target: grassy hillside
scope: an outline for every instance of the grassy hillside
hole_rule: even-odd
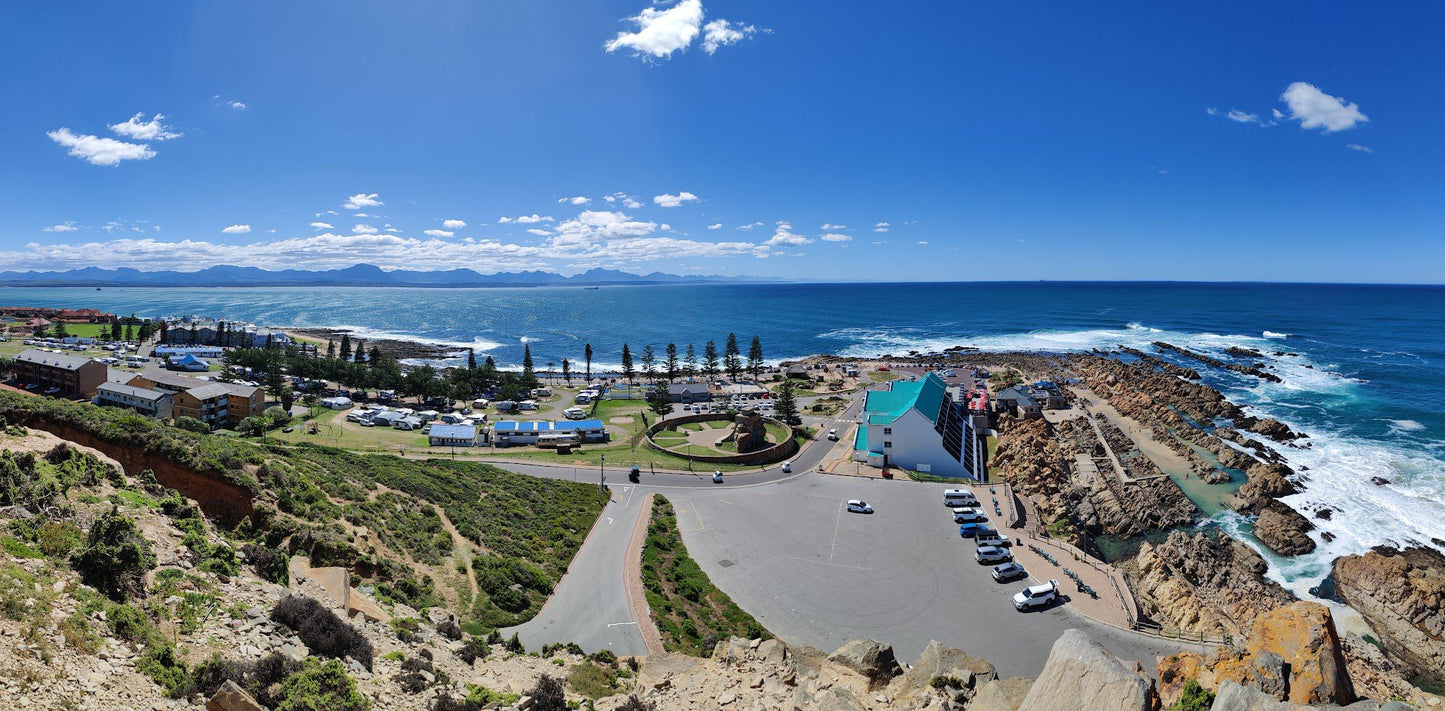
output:
[[[406,460],[387,455],[359,455],[325,447],[272,442],[260,444],[225,436],[187,432],[121,410],[0,392],[0,424],[17,423],[44,429],[71,428],[87,434],[117,455],[143,451],[183,468],[242,486],[254,494],[254,512],[223,531],[232,546],[308,554],[315,566],[339,565],[351,568],[356,585],[371,588],[382,603],[402,603],[414,608],[445,604],[457,612],[470,629],[481,630],[516,624],[535,615],[571,561],[603,506],[589,485],[528,477],[479,463],[442,460]],[[137,490],[120,493],[128,503],[158,507],[162,502]]]

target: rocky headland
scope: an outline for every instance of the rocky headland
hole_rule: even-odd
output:
[[[1334,562],[1333,571],[1337,592],[1342,599],[1361,614],[1377,634],[1384,654],[1411,673],[1437,684],[1445,684],[1445,557],[1434,549],[1419,547],[1400,549],[1381,547],[1362,555],[1343,556]]]

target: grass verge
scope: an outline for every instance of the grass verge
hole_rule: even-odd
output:
[[[667,499],[659,496],[654,499],[642,561],[642,574],[648,602],[662,638],[664,649],[694,656],[709,656],[717,642],[733,635],[748,638],[772,638],[771,633],[712,583],[706,574],[689,556],[678,529],[673,507]]]

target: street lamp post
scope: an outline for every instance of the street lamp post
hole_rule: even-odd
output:
[[[599,496],[605,494],[605,454],[600,455],[599,472]]]

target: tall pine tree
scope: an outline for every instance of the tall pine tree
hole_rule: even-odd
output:
[[[736,381],[742,369],[742,363],[740,350],[738,344],[737,339],[734,333],[729,333],[726,342],[724,356],[724,367],[730,379]]]

